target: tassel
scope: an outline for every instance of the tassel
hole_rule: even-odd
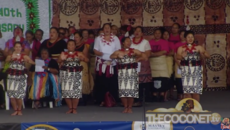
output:
[[[68,39],[74,40],[74,34],[71,34],[70,38]]]
[[[128,30],[125,34],[125,37],[129,37],[129,33]]]
[[[15,40],[16,42],[20,42],[21,40],[21,39],[18,35]]]

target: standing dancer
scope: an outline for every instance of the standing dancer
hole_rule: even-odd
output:
[[[6,63],[9,62],[9,66],[7,80],[7,92],[10,99],[10,101],[15,112],[10,115],[22,115],[21,109],[22,107],[22,99],[25,97],[26,93],[27,81],[27,77],[25,63],[36,64],[26,55],[21,53],[22,49],[22,43],[18,42],[15,42],[14,45],[14,51],[12,54],[12,55],[7,56],[6,61]]]
[[[101,34],[95,39],[94,52],[97,57],[96,58],[96,76],[95,85],[96,99],[100,104],[100,106],[104,106],[104,99],[106,92],[110,92],[111,94],[115,99],[116,100],[118,100],[118,85],[116,67],[116,62],[111,59],[110,60],[110,55],[114,52],[120,49],[121,49],[120,41],[119,41],[118,37],[112,34],[111,31],[111,25],[108,23],[107,23],[103,25],[103,33]]]
[[[181,60],[181,70],[182,82],[183,86],[184,98],[191,98],[196,99],[199,103],[200,99],[200,95],[202,94],[203,86],[203,79],[202,74],[203,76],[203,71],[202,66],[201,59],[209,58],[210,57],[206,50],[201,46],[194,43],[194,32],[190,31],[186,31],[184,36],[186,39],[187,44],[178,48],[177,55],[177,60]]]
[[[131,44],[131,41],[129,37],[124,37],[122,40],[123,48],[113,53],[110,57],[112,59],[117,59],[118,63],[118,76],[119,92],[119,96],[121,99],[125,109],[124,109],[123,113],[132,113],[132,107],[134,99],[139,97],[138,87],[139,89],[138,81],[139,77],[136,69],[138,64],[137,63],[142,55],[140,51],[132,48],[130,48]]]
[[[58,62],[62,64],[61,68],[60,69],[60,79],[62,90],[62,97],[66,99],[65,100],[69,108],[70,109],[66,112],[67,114],[72,113],[76,114],[77,112],[77,108],[79,100],[82,96],[82,72],[83,68],[80,64],[80,61],[83,61],[88,62],[88,58],[84,56],[84,54],[80,52],[75,51],[76,43],[74,40],[69,40],[67,44],[67,46],[68,52],[62,52],[58,60]]]

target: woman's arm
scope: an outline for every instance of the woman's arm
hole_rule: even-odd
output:
[[[156,57],[164,55],[168,52],[164,51],[159,51],[157,52],[151,52],[151,57]]]
[[[35,63],[29,56],[25,55],[24,58],[25,61],[33,65],[35,65]]]
[[[10,61],[11,60],[11,56],[10,55],[8,56],[7,57],[5,61],[6,63]]]
[[[89,49],[85,44],[84,47],[83,53],[88,59],[89,55]]]
[[[65,52],[62,52],[57,60],[57,62],[61,64],[62,63],[65,58],[66,60],[66,57],[64,53]]]
[[[174,56],[174,50],[172,50],[166,55],[170,56]]]
[[[206,58],[210,58],[210,56],[206,50],[201,46],[199,44],[198,48],[202,58],[205,59]]]
[[[134,54],[137,56],[141,56],[142,54],[142,52],[138,50],[134,49]]]
[[[96,56],[102,56],[103,54],[103,53],[94,49],[94,52]]]
[[[89,62],[89,60],[82,52],[78,52],[78,55],[79,59],[85,62]]]
[[[186,52],[183,52],[183,48],[181,47],[179,47],[176,55],[176,60],[183,60],[185,55],[187,55]]]
[[[110,59],[117,59],[118,57],[118,55],[119,51],[115,51],[114,53],[110,55]]]

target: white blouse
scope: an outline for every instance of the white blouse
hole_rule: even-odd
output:
[[[131,48],[133,48],[142,52],[148,51],[151,50],[151,47],[149,43],[150,42],[144,39],[141,42],[141,43],[138,44],[135,44],[132,42],[132,44],[131,44]],[[132,40],[131,41],[132,41]]]

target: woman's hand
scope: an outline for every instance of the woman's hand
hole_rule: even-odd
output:
[[[62,52],[60,56],[61,60],[65,60],[67,57],[68,56],[63,53]]]
[[[46,70],[48,70],[48,67],[46,66],[41,67]]]
[[[119,52],[118,54],[118,58],[123,58],[125,54],[124,52]]]
[[[183,50],[185,51],[182,51],[181,55],[184,59],[187,55],[187,51]]]

